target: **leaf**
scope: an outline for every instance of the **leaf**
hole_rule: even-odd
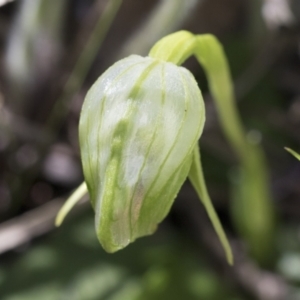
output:
[[[283,148],[287,151],[300,161],[300,154],[299,154],[295,151],[287,147]]]
[[[87,195],[87,187],[84,181],[70,196],[66,201],[62,207],[59,211],[56,217],[55,221],[55,225],[58,227],[61,225],[66,216],[71,210],[82,198],[86,193]]]
[[[204,177],[201,163],[200,152],[199,146],[197,145],[194,150],[193,155],[193,159],[192,164],[189,175],[189,178],[197,193],[203,204],[210,219],[217,234],[224,249],[228,263],[233,266],[233,256],[231,248],[225,233],[223,229],[217,214],[213,206],[210,198],[208,193]]]

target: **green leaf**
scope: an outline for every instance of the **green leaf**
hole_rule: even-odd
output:
[[[300,154],[299,154],[295,151],[287,147],[283,148],[287,151],[300,161]]]
[[[189,175],[189,178],[203,204],[210,219],[216,232],[225,251],[226,257],[230,265],[234,264],[233,263],[233,256],[231,248],[221,224],[217,214],[213,206],[207,190],[202,168],[201,164],[200,151],[198,144],[194,149],[193,156],[193,160]]]

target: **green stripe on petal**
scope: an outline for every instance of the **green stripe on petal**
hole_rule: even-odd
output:
[[[106,251],[113,252],[125,247],[129,243],[142,236],[151,234],[167,214],[180,188],[187,177],[191,162],[191,154],[202,132],[204,124],[204,103],[198,87],[191,73],[185,69],[172,64],[148,57],[132,56],[118,62],[100,77],[89,92],[82,110],[80,125],[80,141],[85,178],[96,214],[95,223],[98,239]]]

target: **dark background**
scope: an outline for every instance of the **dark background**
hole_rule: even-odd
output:
[[[159,0],[124,0],[115,17],[113,15],[115,0],[17,0],[0,7],[0,289],[0,300],[72,299],[128,299],[279,300],[300,300],[300,162],[285,151],[284,146],[300,151],[300,2],[296,0]],[[77,133],[79,114],[84,97],[91,84],[114,62],[133,53],[146,55],[153,44],[163,36],[181,28],[196,33],[211,33],[216,35],[224,45],[235,83],[236,97],[243,122],[250,137],[260,140],[266,156],[271,179],[272,207],[276,213],[275,240],[272,250],[259,260],[251,254],[251,247],[240,233],[231,212],[234,208],[231,200],[230,185],[238,160],[223,135],[207,85],[204,73],[192,57],[184,65],[193,72],[205,97],[207,112],[207,121],[201,142],[203,167],[210,193],[233,248],[235,259],[233,268],[227,265],[217,238],[203,208],[190,184],[186,181],[169,215],[153,236],[142,238],[116,254],[106,254],[98,243],[94,231],[93,212],[86,199],[71,213],[59,229],[54,228],[54,217],[68,195],[83,180],[79,153]],[[251,210],[245,217],[250,217],[256,212]]]

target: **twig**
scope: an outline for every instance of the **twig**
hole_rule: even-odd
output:
[[[9,3],[15,1],[13,0],[0,0],[0,7],[5,5]]]
[[[21,215],[1,224],[0,227],[0,255],[6,252],[17,248],[29,242],[33,239],[46,233],[50,231],[54,228],[54,220],[58,212],[65,200],[64,198],[57,198],[46,204]],[[82,210],[83,207],[88,207],[84,204],[87,204],[87,198],[85,197],[76,208],[72,210],[72,213],[77,211]]]
[[[208,255],[212,256],[212,262],[219,268],[223,269],[223,276],[232,281],[243,289],[247,293],[252,295],[256,300],[284,300],[288,299],[289,287],[282,277],[276,274],[259,268],[247,255],[242,246],[231,241],[235,255],[235,262],[233,267],[228,266],[225,262],[223,251],[212,228],[208,224],[207,218],[205,218],[198,205],[196,205],[197,201],[192,201],[193,195],[190,191],[186,191],[184,201],[177,201],[176,206],[180,214],[182,220],[189,229],[195,242],[203,247],[203,243],[208,250]]]

